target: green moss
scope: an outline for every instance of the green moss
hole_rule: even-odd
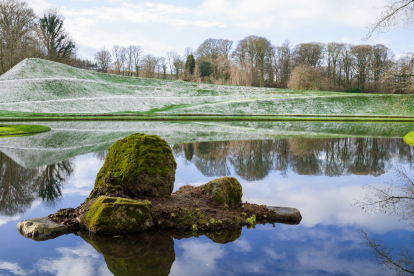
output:
[[[241,185],[236,178],[230,177],[222,177],[209,182],[202,187],[204,193],[209,195],[216,203],[220,204],[224,204],[231,207],[237,206],[241,203],[242,193],[242,189]]]
[[[147,135],[140,133],[136,133],[118,141],[110,147],[103,166],[97,176],[95,183],[95,189],[98,188],[110,191],[121,190],[129,185],[133,185],[133,179],[141,175],[158,175],[162,177],[167,176],[171,171],[175,172],[176,164],[172,151],[166,141],[155,135]],[[115,179],[109,182],[105,179],[110,175]],[[133,190],[133,187],[126,187],[130,190]],[[151,190],[152,187],[147,188]]]
[[[414,132],[412,132],[408,133],[405,137],[404,135],[404,142],[412,146],[414,146]]]
[[[255,225],[256,221],[256,216],[255,215],[251,215],[253,216],[251,217],[246,220],[248,224],[253,225]]]
[[[10,137],[14,137],[26,135],[39,133],[46,132],[52,130],[48,127],[39,125],[0,125],[0,138]]]
[[[94,233],[109,235],[140,232],[147,229],[152,226],[151,208],[152,206],[148,200],[140,201],[122,198],[116,198],[101,196],[94,201],[89,208],[88,212],[84,216],[81,222],[83,227],[87,230]]]

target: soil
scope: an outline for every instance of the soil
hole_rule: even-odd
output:
[[[136,197],[132,198],[127,196],[128,193],[114,192],[105,196],[130,198],[137,200],[149,200],[152,204],[152,216],[155,230],[178,229],[184,230],[201,231],[218,230],[231,227],[247,225],[252,225],[273,222],[278,222],[278,216],[275,211],[267,208],[267,206],[248,203],[242,203],[236,206],[232,209],[225,205],[216,203],[210,197],[203,193],[202,186],[196,187],[187,185],[180,188],[177,192],[173,193],[169,196],[159,197]],[[49,216],[53,221],[67,225],[71,230],[75,232],[81,229],[80,221],[94,200],[94,198],[75,209],[70,208],[61,210]],[[299,221],[291,221],[292,224],[297,224]],[[99,190],[92,191],[99,194]]]

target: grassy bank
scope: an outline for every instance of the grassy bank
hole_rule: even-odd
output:
[[[0,138],[13,137],[14,137],[33,134],[45,132],[52,130],[48,127],[39,125],[0,125]]]
[[[410,145],[414,146],[414,132],[412,132],[408,133],[405,137],[404,135],[404,139],[405,143],[406,143]]]

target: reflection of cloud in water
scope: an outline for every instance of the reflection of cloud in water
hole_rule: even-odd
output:
[[[286,258],[287,256],[287,254],[285,253],[277,253],[276,250],[270,248],[266,248],[263,250],[271,259],[276,260],[281,260]]]
[[[237,251],[242,252],[249,252],[253,249],[252,248],[249,242],[244,239],[239,239],[235,241],[232,244]]]
[[[8,223],[10,221],[14,221],[20,219],[20,216],[9,217],[5,216],[0,216],[0,227],[4,224]]]
[[[76,247],[68,248],[60,248],[56,249],[62,256],[57,259],[51,259],[47,260],[43,259],[39,260],[38,264],[36,265],[38,270],[43,273],[49,273],[60,276],[61,275],[80,275],[84,276],[93,275],[112,275],[108,270],[100,254],[93,249],[90,245],[84,243]]]
[[[194,239],[190,239],[192,240],[182,242],[179,247],[184,250],[183,254],[179,256],[176,256],[176,259],[171,269],[171,275],[201,275],[210,274],[216,271],[220,270],[216,265],[216,261],[223,258],[225,254],[224,245],[208,242],[204,242]]]
[[[372,177],[365,177],[349,176],[333,179],[329,177],[314,177],[292,176],[288,178],[284,178],[280,176],[276,176],[255,183],[243,182],[243,199],[258,204],[265,204],[268,206],[279,206],[294,207],[301,211],[303,219],[300,224],[307,227],[313,227],[318,224],[343,226],[352,225],[359,225],[367,229],[380,233],[395,229],[408,228],[396,216],[385,216],[381,214],[364,214],[360,207],[355,205],[356,200],[364,197],[366,193],[362,186],[366,183],[378,183],[377,186],[381,185],[382,180]]]
[[[0,261],[0,275],[3,275],[1,271],[4,270],[8,271],[9,272],[14,275],[28,275],[32,273],[32,271],[25,270],[18,265],[17,263],[13,263],[9,262]]]
[[[95,180],[97,173],[102,166],[103,162],[95,158],[93,154],[86,154],[88,155],[79,156],[75,158],[76,166],[74,170],[75,171],[73,179],[69,183],[64,189],[62,193],[66,196],[75,195],[85,196],[89,196],[91,190],[93,189]]]

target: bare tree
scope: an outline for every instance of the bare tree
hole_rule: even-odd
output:
[[[141,46],[135,45],[136,46],[132,46],[133,54],[133,59],[135,68],[136,76],[139,77],[140,65],[140,61],[143,51]]]
[[[377,22],[372,25],[369,32],[365,38],[367,40],[376,32],[386,31],[393,27],[397,26],[402,25],[406,27],[411,27],[414,22],[414,0],[388,0],[388,4],[384,7],[384,11],[379,15]]]
[[[106,73],[110,66],[111,66],[111,62],[112,58],[111,55],[108,50],[104,47],[101,50],[96,53],[95,53],[94,57],[98,65],[99,70],[102,72]]]
[[[167,57],[170,70],[171,80],[173,79],[174,70],[175,66],[174,68],[174,62],[176,59],[178,55],[176,52],[167,52]]]
[[[33,49],[33,44],[35,44],[33,37],[36,17],[34,12],[25,1],[17,0],[2,0],[0,3],[0,73],[4,73],[23,59],[32,55]]]
[[[154,78],[155,76],[156,67],[159,59],[149,54],[145,56],[144,56],[142,60],[142,71],[143,77],[148,78]]]

